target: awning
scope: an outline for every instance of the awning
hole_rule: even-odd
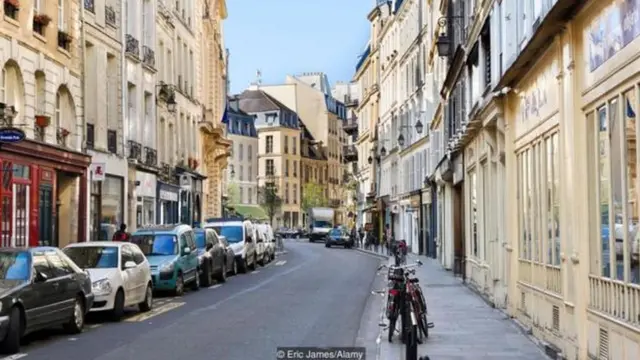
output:
[[[233,204],[235,205],[229,205],[234,208],[235,212],[245,218],[249,218],[259,220],[265,220],[269,218],[266,213],[263,208],[257,205]]]

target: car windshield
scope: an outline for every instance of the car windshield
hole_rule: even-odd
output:
[[[221,236],[226,237],[228,243],[237,243],[243,241],[243,227],[238,225],[234,225],[230,226],[224,225],[226,226],[210,226]]]
[[[206,246],[206,232],[204,231],[196,231],[195,234],[195,240],[197,248],[205,248]]]
[[[158,256],[175,255],[177,254],[178,244],[176,236],[168,234],[137,234],[132,236],[131,242],[139,246],[145,256]]]
[[[339,229],[334,229],[330,231],[330,236],[342,236],[342,231]]]
[[[77,264],[81,269],[102,268],[118,268],[118,247],[114,246],[82,246],[84,247],[77,246],[75,247],[70,247],[63,249],[63,252]]]
[[[0,252],[0,280],[16,280],[25,281],[30,279],[30,268],[31,267],[30,260],[31,258],[29,252]]]
[[[325,228],[329,227],[333,227],[333,224],[329,221],[315,221],[313,224],[314,227]]]

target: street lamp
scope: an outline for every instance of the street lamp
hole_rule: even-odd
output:
[[[369,164],[371,165],[373,161],[373,160],[372,156],[369,156],[367,160],[368,164]]]
[[[405,142],[405,139],[402,133],[398,136],[397,143],[398,141],[398,143],[401,147],[404,146]]]
[[[10,127],[13,126],[13,119],[17,116],[18,112],[16,111],[14,106],[8,106],[7,104],[0,102],[0,126]]]
[[[383,157],[386,156],[387,152],[386,148],[383,145],[380,151],[380,155]]]
[[[418,134],[422,134],[422,132],[424,127],[420,120],[417,120],[416,125],[415,123],[415,128]]]
[[[175,92],[172,86],[161,81],[160,83],[156,85],[156,88],[160,88],[160,90],[157,97],[163,95],[166,105],[168,112],[172,113],[176,113],[176,107],[177,103],[175,97]]]
[[[436,45],[438,50],[439,57],[448,57],[452,55],[452,42],[447,29],[445,32],[441,32],[436,41]],[[462,19],[462,16],[451,16],[447,17],[442,17],[438,19],[438,23],[441,28],[446,28],[448,24],[449,19]]]
[[[234,178],[235,176],[235,170],[233,166],[231,166],[231,169],[230,174],[231,178]]]

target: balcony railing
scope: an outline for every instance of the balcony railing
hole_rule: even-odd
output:
[[[359,104],[359,99],[355,98],[351,96],[348,95],[344,97],[345,102],[345,106],[348,107],[357,107]]]
[[[358,121],[357,117],[353,116],[349,119],[345,120],[343,124],[343,128],[344,132],[350,135],[352,135],[358,131]]]
[[[128,159],[135,160],[139,161],[137,162],[142,162],[142,148],[141,144],[135,141],[129,139],[128,144],[129,151],[128,155]]]
[[[145,45],[142,49],[143,53],[143,63],[148,66],[152,68],[155,68],[155,55],[153,50],[149,47]]]
[[[155,149],[148,147],[144,147],[145,153],[145,159],[144,161],[145,165],[152,167],[156,167],[157,163],[157,152]]]
[[[113,7],[111,6],[105,6],[105,20],[106,24],[112,26],[112,27],[116,27],[116,13]]]
[[[172,183],[172,184],[177,182],[175,174],[175,168],[170,165],[171,164],[166,163],[162,162],[164,163],[161,163],[159,168],[160,170],[158,175],[162,181],[166,182],[167,183]]]
[[[126,38],[126,44],[125,51],[126,53],[135,57],[139,59],[140,57],[140,49],[139,40],[127,33]]]
[[[60,146],[66,147],[67,145],[67,141],[69,134],[70,136],[70,131],[64,128],[59,127],[56,131],[56,136],[57,144]]]

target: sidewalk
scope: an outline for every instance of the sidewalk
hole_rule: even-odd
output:
[[[426,297],[429,314],[428,321],[434,323],[435,327],[430,329],[428,338],[419,347],[419,356],[428,355],[432,360],[457,359],[498,359],[541,360],[547,358],[537,346],[519,330],[509,317],[489,306],[449,272],[443,269],[437,261],[420,256],[409,255],[406,262],[411,263],[419,259],[425,264],[417,269],[416,273]],[[404,346],[396,335],[392,344],[387,341],[387,330],[381,327],[380,344],[377,360],[404,360]]]

